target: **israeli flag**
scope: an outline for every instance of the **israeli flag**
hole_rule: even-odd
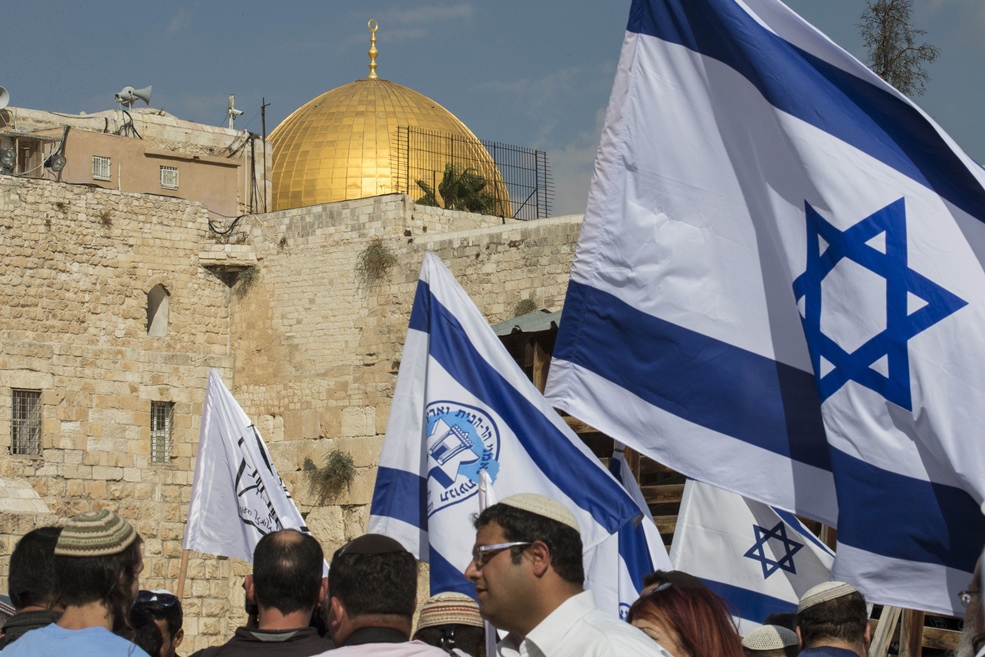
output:
[[[642,492],[625,458],[624,445],[617,442],[608,469],[636,503],[639,513],[632,521],[622,526],[618,532],[598,546],[587,556],[586,578],[599,608],[610,610],[615,609],[621,619],[625,620],[630,607],[639,597],[643,589],[643,577],[657,570],[672,570],[671,561]]]
[[[639,513],[639,508],[520,370],[478,309],[437,256],[428,251],[423,262],[393,400],[376,481],[368,530],[395,538],[420,559],[430,563],[431,594],[452,590],[474,596],[474,587],[464,576],[475,538],[472,520],[479,511],[480,476],[484,471],[492,481],[492,496],[498,500],[517,493],[539,493],[566,505],[577,517],[586,551],[593,549]]]
[[[967,582],[985,538],[985,522],[977,509],[985,494],[985,292],[985,173],[926,114],[777,0],[634,0],[603,132],[546,393],[554,404],[632,447],[689,476],[838,527],[838,547],[832,576],[857,585],[870,602],[958,614],[957,594]]]
[[[834,553],[792,514],[697,481],[687,480],[671,550],[673,567],[702,579],[708,587],[732,605],[741,636],[759,626],[770,613],[796,613],[798,602],[804,593],[814,586],[829,580]]]

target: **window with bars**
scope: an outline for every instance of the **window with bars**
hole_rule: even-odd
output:
[[[177,190],[179,185],[179,173],[177,168],[168,166],[160,166],[160,186],[165,189]]]
[[[173,419],[173,410],[174,404],[171,402],[151,401],[151,461],[157,463],[170,463],[171,454]]]
[[[41,390],[31,390],[13,389],[12,393],[11,454],[41,455]]]
[[[109,157],[99,156],[92,156],[92,175],[93,179],[104,180],[111,180],[111,160]]]

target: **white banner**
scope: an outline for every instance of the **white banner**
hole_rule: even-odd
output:
[[[254,547],[263,535],[289,527],[308,533],[303,519],[277,472],[260,433],[223,383],[216,370],[211,369],[204,404],[196,466],[183,549],[236,558],[252,563]]]

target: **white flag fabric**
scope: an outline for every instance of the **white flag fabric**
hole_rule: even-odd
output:
[[[622,526],[617,533],[598,546],[589,556],[586,579],[593,592],[598,607],[607,610],[616,610],[620,618],[625,620],[631,605],[638,599],[643,587],[643,576],[658,570],[668,571],[673,568],[662,538],[639,486],[625,458],[624,446],[617,442],[609,466],[609,471],[636,503],[639,513],[632,521]]]
[[[634,0],[600,145],[548,382],[547,396],[556,406],[682,473],[839,528],[833,577],[850,581],[872,602],[953,614],[961,612],[955,595],[965,585],[985,538],[985,523],[977,507],[985,495],[985,403],[985,173],[922,111],[777,0]]]
[[[424,258],[394,395],[374,491],[368,531],[394,537],[419,558],[430,563],[431,594],[454,590],[475,597],[474,587],[464,576],[476,535],[471,521],[479,509],[480,474],[485,471],[492,481],[492,494],[499,500],[516,493],[539,493],[564,504],[577,516],[586,550],[593,548],[640,512],[633,501],[525,376],[477,308],[438,257],[428,251]]]
[[[834,553],[792,514],[697,481],[687,480],[671,550],[671,559],[674,569],[684,571],[701,579],[717,594],[731,604],[742,636],[761,624],[770,613],[796,613],[799,598],[813,586],[829,580]]]
[[[183,549],[236,558],[252,563],[254,548],[262,536],[273,531],[290,528],[309,533],[303,519],[277,472],[260,433],[223,383],[217,371],[213,369],[209,374],[201,425],[196,467],[183,543]]]

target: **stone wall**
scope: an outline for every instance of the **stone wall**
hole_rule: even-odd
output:
[[[236,397],[263,431],[277,467],[311,528],[328,553],[365,531],[375,474],[424,250],[432,250],[446,263],[492,324],[512,317],[518,302],[531,298],[540,308],[561,309],[581,219],[580,215],[525,222],[417,206],[405,195],[385,196],[271,213],[243,224],[258,261],[259,278],[243,296],[235,295],[231,306],[233,352],[236,357]],[[320,466],[328,452],[338,449],[352,455],[358,472],[348,491],[323,503],[310,491],[303,467],[306,457]],[[369,281],[360,269],[360,256],[375,239],[395,256],[395,263],[382,280]]]
[[[176,589],[204,393],[209,368],[216,368],[264,436],[279,471],[327,554],[365,530],[375,475],[423,252],[433,249],[452,270],[491,323],[510,318],[520,300],[532,299],[539,308],[561,308],[581,217],[564,217],[527,222],[415,206],[406,195],[392,195],[246,217],[224,238],[210,233],[206,208],[191,202],[0,176],[0,443],[10,442],[12,388],[42,389],[42,456],[1,454],[0,478],[28,481],[53,515],[24,514],[0,527],[0,568],[14,541],[28,528],[92,508],[110,507],[135,522],[146,543],[143,587]],[[224,641],[244,619],[242,579],[250,568],[242,562],[194,553],[189,562],[184,598],[186,640],[181,653]],[[310,490],[302,469],[306,458],[319,465],[333,448],[352,455],[358,473],[349,488],[323,501]],[[166,464],[151,463],[149,418],[151,401],[174,402],[173,458]],[[147,293],[160,283],[171,293],[167,336],[147,336]],[[383,277],[371,281],[360,266],[361,255],[376,243],[396,259]]]
[[[184,201],[0,176],[0,441],[4,446],[0,474],[6,481],[28,481],[53,515],[5,514],[0,525],[0,566],[5,567],[10,547],[26,530],[90,509],[111,508],[131,520],[145,540],[145,587],[175,587],[208,369],[215,368],[232,384],[233,363],[229,353],[229,287],[198,263],[199,252],[211,242],[205,207]],[[202,609],[216,611],[215,634],[224,636],[230,629],[224,611],[229,608],[231,563],[210,558],[193,560],[192,570],[203,576],[193,584],[188,602],[190,634],[197,635],[209,625],[196,619]],[[42,391],[42,455],[10,455],[11,392],[14,387]],[[174,403],[171,460],[167,463],[150,462],[150,409],[152,400]],[[160,283],[170,292],[168,332],[160,338],[147,336],[147,292]]]

